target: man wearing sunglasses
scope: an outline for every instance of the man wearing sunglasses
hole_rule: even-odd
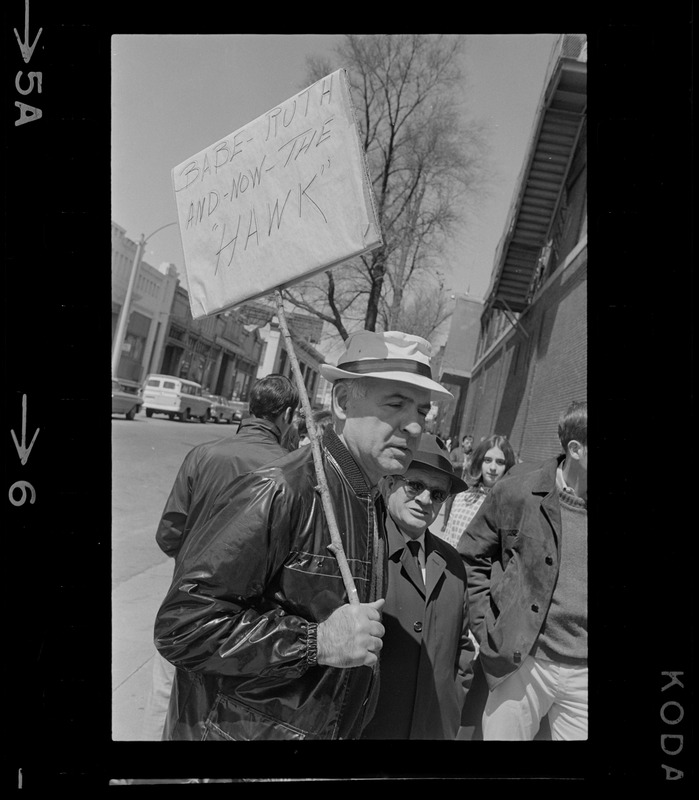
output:
[[[419,449],[405,473],[385,477],[383,490],[387,505],[386,529],[388,542],[388,585],[382,621],[385,628],[380,666],[381,676],[379,697],[374,717],[363,732],[362,739],[455,739],[460,725],[462,707],[471,681],[474,646],[468,634],[468,604],[465,569],[456,549],[429,531],[428,526],[434,522],[445,500],[468,487],[452,469],[447,452],[433,435],[423,434]]]

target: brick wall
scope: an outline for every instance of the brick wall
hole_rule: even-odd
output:
[[[476,443],[484,436],[496,433],[508,436],[516,453],[523,461],[539,461],[558,454],[557,423],[559,415],[571,401],[585,399],[587,391],[587,252],[586,247],[574,261],[553,278],[522,317],[520,323],[528,337],[515,328],[474,371],[465,405],[462,429],[473,432]]]
[[[541,460],[561,452],[557,436],[557,419],[571,401],[585,399],[587,394],[587,272],[586,264],[565,282],[556,281],[543,298],[545,306],[540,314],[536,354],[533,360],[534,369],[529,384],[530,388],[526,417],[521,420],[520,453],[523,460]]]

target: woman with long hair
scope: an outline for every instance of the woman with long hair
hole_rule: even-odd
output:
[[[472,453],[470,465],[464,477],[469,484],[469,488],[455,496],[446,530],[441,535],[444,540],[456,547],[460,538],[490,490],[516,462],[515,454],[506,437],[498,435],[492,435],[479,443]]]

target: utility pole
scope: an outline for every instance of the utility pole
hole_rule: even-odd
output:
[[[146,237],[142,234],[138,243],[130,275],[126,293],[119,315],[117,329],[113,345],[111,370],[113,378],[116,378],[123,344],[130,315],[130,310],[132,295],[146,243],[154,234],[167,227],[177,224],[177,222],[171,222],[157,229]]]

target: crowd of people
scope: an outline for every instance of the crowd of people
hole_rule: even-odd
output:
[[[351,333],[336,366],[321,365],[321,373],[332,384],[331,409],[314,414],[314,432],[319,438],[324,481],[341,538],[342,554],[334,542],[304,416],[299,414],[299,395],[290,379],[274,374],[258,380],[251,393],[250,412],[235,435],[193,448],[182,464],[156,532],[157,545],[173,559],[173,579],[154,622],[157,652],[143,738],[168,740],[335,739],[465,739],[508,740],[587,739],[587,405],[579,400],[562,411],[558,427],[561,454],[541,464],[519,463],[507,437],[493,432],[478,442],[467,432],[452,449],[425,429],[432,398],[451,394],[432,377],[430,344],[405,332]],[[351,587],[340,564],[343,558],[351,575]]]

